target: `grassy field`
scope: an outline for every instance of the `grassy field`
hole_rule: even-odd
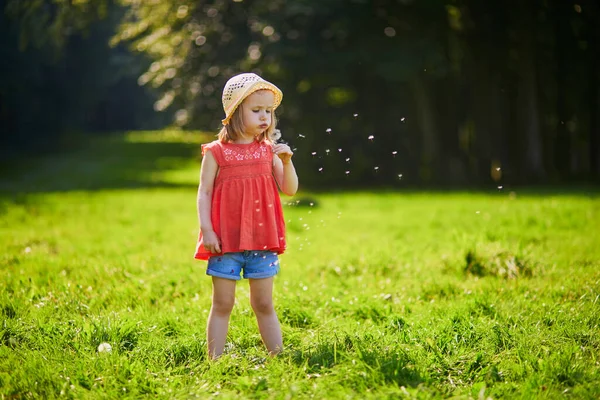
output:
[[[284,335],[285,353],[268,360],[248,300],[248,282],[238,283],[237,304],[233,312],[226,354],[214,364],[206,360],[205,325],[210,305],[211,281],[204,273],[205,263],[192,259],[197,233],[195,198],[199,167],[199,143],[210,139],[199,135],[148,132],[95,140],[86,148],[5,171],[0,184],[0,315],[0,398],[277,398],[374,398],[463,399],[600,398],[600,201],[597,191],[543,194],[530,191],[475,193],[425,193],[407,192],[320,194],[299,193],[285,209],[290,250],[281,257],[282,270],[275,282],[275,299]],[[110,343],[112,352],[97,352],[99,344]]]

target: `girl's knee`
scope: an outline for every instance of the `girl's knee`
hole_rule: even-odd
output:
[[[212,312],[216,313],[219,315],[228,315],[232,312],[235,302],[235,298],[214,298],[212,305]]]
[[[274,307],[272,299],[268,298],[254,298],[252,299],[251,300],[251,305],[253,309],[256,314],[269,314],[273,312],[274,312]]]

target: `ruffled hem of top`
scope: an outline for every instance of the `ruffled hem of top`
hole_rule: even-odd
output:
[[[275,252],[279,255],[285,253],[285,248],[270,248],[266,249],[234,249],[226,251],[219,253],[210,253],[204,249],[200,250],[200,249],[195,252],[194,258],[200,260],[207,260],[211,257],[217,256],[221,256],[226,253],[241,252],[248,250],[251,251],[268,251]]]

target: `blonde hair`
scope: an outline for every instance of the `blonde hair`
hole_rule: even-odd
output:
[[[218,139],[222,142],[229,143],[233,142],[243,136],[243,132],[245,131],[245,126],[243,120],[243,111],[244,103],[242,102],[236,109],[230,119],[228,124],[224,125],[221,129],[218,135]],[[280,131],[276,129],[277,119],[274,111],[272,111],[271,122],[270,126],[257,137],[258,142],[262,142],[267,141],[274,144],[281,136]]]

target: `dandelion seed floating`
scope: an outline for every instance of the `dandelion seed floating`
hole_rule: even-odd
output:
[[[377,166],[373,168],[375,169],[373,170],[378,171],[379,167]]]
[[[314,156],[318,153],[316,152],[312,152],[311,155]]]
[[[322,172],[323,168],[324,167],[321,167],[317,170],[320,172]]]
[[[338,152],[342,152],[342,149],[340,148],[338,148]]]
[[[368,139],[372,141],[374,140],[374,135],[370,135],[369,137],[368,135]]]
[[[404,117],[402,117],[401,120],[401,122],[404,122],[406,118]]]
[[[398,174],[399,179],[402,179],[403,175],[404,174]]]
[[[330,151],[331,150],[327,149],[325,150],[326,154],[327,155],[328,155]]]
[[[393,151],[392,154],[394,157],[397,153],[397,151]]]
[[[354,113],[353,116],[355,118],[359,117],[358,116],[358,113]]]
[[[350,162],[350,158],[346,158],[345,162],[346,160],[346,162]]]
[[[348,175],[349,175],[350,171],[345,171],[345,174]]]
[[[301,138],[305,138],[305,135],[299,134],[298,137]]]
[[[332,130],[331,128],[327,128],[326,131],[329,135],[330,134]]]
[[[503,186],[498,186],[498,189],[501,190],[503,189]]]

